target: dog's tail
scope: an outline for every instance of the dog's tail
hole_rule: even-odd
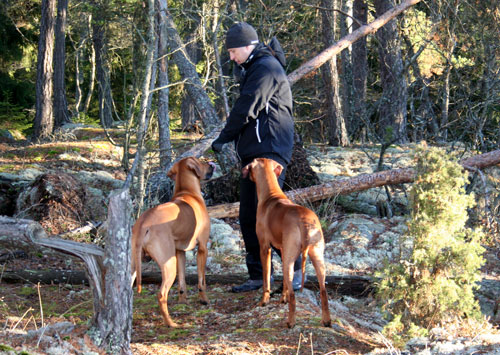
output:
[[[132,278],[131,280],[133,288],[134,281],[135,279],[138,293],[141,293],[142,289],[142,273],[141,269],[142,253],[142,247],[135,244],[135,238],[133,238],[131,249],[131,262]]]
[[[301,267],[302,277],[301,290],[303,290],[304,286],[305,276],[305,272],[307,257],[309,249],[309,246],[307,246],[302,253],[302,258]]]

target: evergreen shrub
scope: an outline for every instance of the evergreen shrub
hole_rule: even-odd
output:
[[[399,259],[392,263],[388,262],[375,274],[380,281],[377,286],[377,295],[383,304],[382,309],[390,320],[383,333],[397,343],[403,343],[414,336],[425,336],[430,329],[452,318],[480,318],[479,306],[472,292],[479,287],[480,275],[480,268],[483,263],[482,254],[484,250],[480,243],[482,232],[467,228],[468,209],[474,205],[474,196],[466,194],[464,186],[467,182],[467,174],[454,157],[439,148],[431,148],[421,145],[415,150],[416,168],[416,178],[410,193],[410,202],[411,215],[408,225],[408,230],[401,240]]]

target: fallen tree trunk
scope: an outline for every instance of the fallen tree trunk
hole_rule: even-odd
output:
[[[12,272],[3,272],[1,281],[7,283],[22,283],[26,282],[48,284],[58,284],[89,285],[86,273],[84,271],[74,270],[21,270]],[[367,296],[373,289],[373,285],[371,277],[354,275],[347,275],[343,276],[326,276],[326,285],[327,289],[338,294],[354,296]],[[248,274],[213,274],[215,275],[206,274],[206,281],[207,285],[230,285],[239,284],[247,280]],[[142,284],[161,284],[162,277],[160,272],[144,272],[142,275]],[[315,275],[308,275],[305,288],[318,289],[317,279]],[[198,281],[197,274],[188,274],[186,277],[186,283],[190,285],[197,285]],[[281,284],[282,280],[282,276],[274,275],[275,283],[275,288]]]
[[[383,171],[370,174],[363,174],[355,177],[333,181],[318,185],[286,192],[285,194],[293,201],[300,204],[306,202],[314,202],[334,196],[343,195],[372,188],[388,185],[394,185],[414,182],[415,171],[411,168],[403,168]],[[500,164],[500,149],[490,152],[474,156],[460,161],[460,163],[465,169],[470,170],[482,169],[494,165]],[[237,217],[239,210],[239,202],[234,203],[224,204],[208,207],[208,212],[211,218],[218,218]]]

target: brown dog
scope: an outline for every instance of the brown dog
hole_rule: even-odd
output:
[[[210,179],[216,167],[213,163],[205,163],[194,157],[188,157],[176,162],[168,173],[169,177],[175,181],[174,194],[170,202],[157,206],[146,211],[139,217],[132,230],[132,280],[137,277],[137,290],[141,293],[141,262],[143,249],[154,259],[161,269],[162,277],[162,282],[158,296],[159,306],[165,322],[169,327],[177,327],[176,323],[170,318],[167,305],[168,294],[178,272],[179,294],[179,302],[186,302],[185,261],[185,252],[191,250],[198,244],[197,257],[198,287],[201,304],[208,304],[208,299],[205,293],[205,268],[207,257],[207,243],[210,232],[210,221],[204,200],[201,194],[200,179]]]
[[[315,269],[320,289],[322,313],[322,324],[330,327],[331,321],[325,284],[325,269],[323,256],[325,245],[320,222],[316,214],[312,211],[289,200],[279,186],[277,177],[281,174],[283,167],[273,160],[259,157],[243,168],[242,172],[243,178],[250,174],[250,179],[256,183],[258,201],[256,229],[260,247],[260,253],[263,270],[263,297],[259,305],[264,306],[269,302],[270,294],[270,282],[271,244],[281,251],[283,270],[283,291],[280,303],[289,303],[289,311],[287,323],[289,329],[295,325],[295,297],[292,285],[293,275],[293,264],[302,252],[302,287],[303,287],[306,259],[308,254]]]

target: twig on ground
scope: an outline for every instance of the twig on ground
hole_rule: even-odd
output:
[[[32,311],[33,309],[30,307],[23,315],[14,326],[11,330],[15,330],[16,328],[19,324],[24,318],[28,312]]]
[[[37,283],[37,288],[39,299],[40,310],[41,318],[41,324],[43,328],[45,326],[44,322],[43,307],[41,296],[40,289],[40,282]]]

